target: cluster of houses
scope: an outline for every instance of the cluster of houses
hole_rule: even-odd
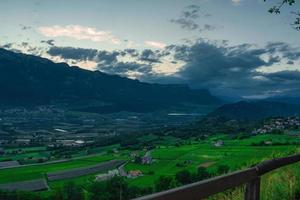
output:
[[[141,158],[141,163],[147,165],[152,164],[152,160],[153,162],[152,158],[151,153],[150,151],[147,151],[145,155]]]
[[[95,181],[103,181],[108,180],[114,177],[115,176],[119,176],[126,177],[132,179],[142,176],[144,176],[143,175],[142,171],[137,169],[135,170],[131,170],[127,172],[125,171],[124,166],[123,164],[122,166],[118,167],[118,169],[111,170],[104,174],[100,174],[96,176]],[[145,165],[149,165],[153,163],[153,160],[151,155],[151,151],[146,151],[145,155],[140,157],[139,152],[131,152],[130,157],[132,158],[132,162],[136,162],[138,160],[139,163]]]
[[[55,144],[51,144],[54,145],[66,147],[74,147],[78,146],[76,147],[82,146],[87,142],[83,140],[74,140],[70,139],[67,139],[63,140],[56,140]]]
[[[95,179],[95,181],[101,182],[99,181],[105,181],[110,179],[116,176],[120,176],[125,177],[132,179],[136,178],[140,176],[143,176],[143,173],[139,170],[131,170],[127,172],[124,169],[124,165],[121,166],[117,169],[111,170],[106,173],[97,175]]]
[[[143,175],[143,173],[139,170],[132,170],[128,172],[127,177],[128,178],[133,178],[131,179],[136,178]]]
[[[219,140],[215,142],[212,144],[216,147],[222,147],[224,145],[224,141],[223,140]]]
[[[113,169],[115,170],[111,170],[104,174],[100,174],[96,176],[95,181],[100,181],[98,182],[108,180],[114,177],[115,176],[119,176],[119,170],[117,169]]]
[[[296,129],[300,127],[300,121],[299,117],[290,117],[286,118],[273,118],[261,126],[263,127],[258,128],[253,131],[252,130],[252,134],[261,134],[270,133],[276,130],[280,130],[281,131],[283,130]]]
[[[131,159],[132,157],[132,162],[135,162],[146,165],[149,165],[153,163],[153,160],[151,155],[151,151],[147,151],[144,156],[140,156],[138,152],[132,152],[130,155]]]

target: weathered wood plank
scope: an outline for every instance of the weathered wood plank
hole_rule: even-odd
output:
[[[260,198],[260,177],[259,177],[255,179],[246,184],[245,199],[246,200],[259,200]]]
[[[296,154],[298,155],[294,155],[286,157],[281,158],[277,158],[267,161],[265,161],[257,165],[256,167],[259,175],[262,175],[278,168],[291,164],[295,163],[300,161],[300,154]]]

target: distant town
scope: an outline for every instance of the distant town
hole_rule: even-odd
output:
[[[252,134],[261,134],[278,132],[286,130],[297,129],[300,127],[300,118],[298,117],[289,117],[285,118],[281,117],[279,117],[270,119],[264,121],[261,126],[253,131]]]

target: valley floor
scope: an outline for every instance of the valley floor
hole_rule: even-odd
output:
[[[251,166],[264,160],[293,154],[300,151],[298,145],[300,141],[298,134],[291,134],[287,135],[259,135],[241,139],[233,139],[226,135],[212,136],[204,140],[194,139],[183,140],[166,138],[161,138],[161,141],[151,150],[135,150],[120,148],[116,151],[116,145],[109,146],[104,148],[95,155],[83,156],[62,162],[41,164],[29,166],[21,166],[14,168],[4,169],[0,169],[0,184],[4,184],[39,179],[47,179],[46,173],[51,173],[93,166],[111,160],[122,160],[126,161],[124,168],[126,175],[135,172],[139,172],[126,179],[129,185],[144,188],[153,187],[157,181],[161,176],[170,176],[174,177],[178,172],[186,169],[192,173],[196,173],[199,166],[205,168],[211,174],[219,175],[218,169],[222,166],[226,166],[226,172],[233,171]],[[81,187],[86,188],[95,181],[96,175],[105,173],[109,170],[116,169],[117,165],[108,169],[102,170],[74,178],[60,180],[54,181],[48,180],[49,190],[40,192],[41,196],[46,196],[50,194],[53,189],[61,187],[67,182],[72,181]],[[149,164],[143,164],[135,160],[135,155],[144,155],[148,152],[151,157]],[[269,179],[265,180],[264,184],[270,185],[276,179],[282,179],[282,175],[279,173],[273,176],[268,175]],[[300,167],[298,164],[289,168],[283,173],[294,173],[290,170],[295,170],[300,171]],[[144,140],[153,140],[158,139],[153,135],[149,135]]]

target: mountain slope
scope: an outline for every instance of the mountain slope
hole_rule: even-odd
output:
[[[244,120],[258,120],[263,119],[268,117],[283,116],[287,116],[300,115],[300,105],[283,103],[279,102],[263,101],[249,102],[245,101],[241,101],[236,103],[223,105],[208,115],[209,116],[216,116],[225,117],[229,119]]]
[[[221,103],[219,99],[213,96],[207,90],[191,90],[188,86],[182,85],[167,85],[143,83],[139,81],[117,76],[105,74],[99,71],[94,72],[75,67],[71,67],[64,63],[54,63],[50,60],[34,56],[22,54],[0,49],[0,103],[4,105],[12,104],[16,105],[25,104],[52,104],[58,102],[62,102],[73,105],[82,104],[88,105],[86,109],[99,110],[99,112],[111,112],[123,110],[141,112],[150,111],[184,103],[190,103],[202,105]]]

